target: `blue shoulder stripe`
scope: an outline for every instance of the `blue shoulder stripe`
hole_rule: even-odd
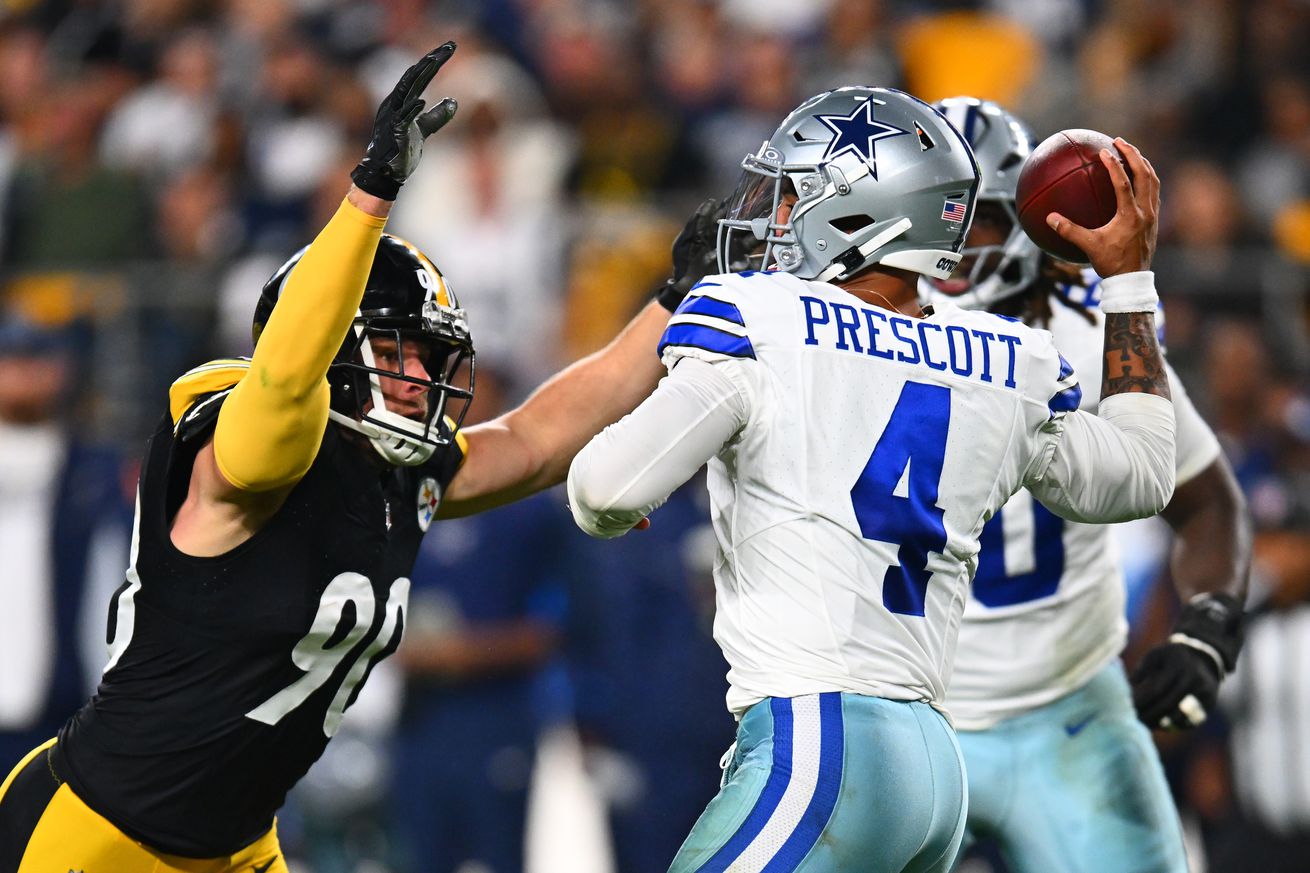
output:
[[[1063,381],[1073,375],[1074,370],[1072,366],[1063,355],[1059,355],[1060,368],[1057,381]]]
[[[694,314],[719,318],[744,327],[744,319],[739,309],[735,304],[706,296],[689,296],[677,308],[675,315],[688,314]]]
[[[1071,412],[1079,408],[1082,397],[1082,388],[1076,384],[1071,387],[1058,392],[1047,402],[1052,416],[1060,413]]]
[[[756,355],[748,337],[736,335],[725,331],[699,324],[680,323],[670,324],[663,334],[656,353],[662,356],[665,349],[670,346],[692,347],[732,357],[756,359]]]

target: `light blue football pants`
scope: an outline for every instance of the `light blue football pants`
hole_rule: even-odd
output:
[[[1002,722],[986,731],[961,731],[958,736],[970,777],[966,846],[978,837],[994,837],[1014,873],[1186,873],[1187,867],[1178,815],[1156,750],[1147,729],[1137,719],[1122,666],[1116,660],[1082,688],[1046,706]]]
[[[743,715],[721,789],[701,816],[670,867],[670,873],[898,873],[935,873],[949,869],[963,837],[966,793],[964,769],[953,732],[944,717],[928,705],[836,692],[792,698],[769,698],[755,705]]]

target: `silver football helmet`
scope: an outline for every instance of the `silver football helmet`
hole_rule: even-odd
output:
[[[1008,235],[1001,244],[964,247],[960,274],[953,278],[920,280],[920,296],[925,302],[946,299],[966,309],[985,309],[1028,288],[1038,278],[1042,253],[1019,226],[1016,204],[1017,181],[1024,162],[1033,149],[1035,140],[1027,126],[996,103],[971,97],[951,97],[938,102],[935,106],[971,145],[979,166],[981,178],[978,200],[980,204],[990,204],[1004,213],[1010,224]]]
[[[828,281],[848,279],[872,264],[879,264],[946,279],[956,268],[973,213],[979,177],[973,154],[961,134],[929,105],[899,90],[851,85],[810,98],[790,114],[758,152],[743,159],[744,175],[720,225],[719,244],[720,269],[729,272],[735,252],[752,252],[763,259],[758,268],[789,272],[801,278]]]

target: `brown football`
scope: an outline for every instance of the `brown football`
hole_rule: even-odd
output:
[[[1039,144],[1025,162],[1017,182],[1016,207],[1020,224],[1029,237],[1042,249],[1056,258],[1076,263],[1087,263],[1087,257],[1079,248],[1059,237],[1045,221],[1049,213],[1056,212],[1087,228],[1097,228],[1109,222],[1116,212],[1116,196],[1109,173],[1099,157],[1100,150],[1105,147],[1117,155],[1112,138],[1100,132],[1084,129],[1070,129],[1057,132]]]

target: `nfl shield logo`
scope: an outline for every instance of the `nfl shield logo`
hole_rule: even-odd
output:
[[[440,489],[436,480],[430,477],[425,477],[420,483],[417,498],[417,520],[421,531],[426,532],[430,526],[440,503],[441,495]]]

